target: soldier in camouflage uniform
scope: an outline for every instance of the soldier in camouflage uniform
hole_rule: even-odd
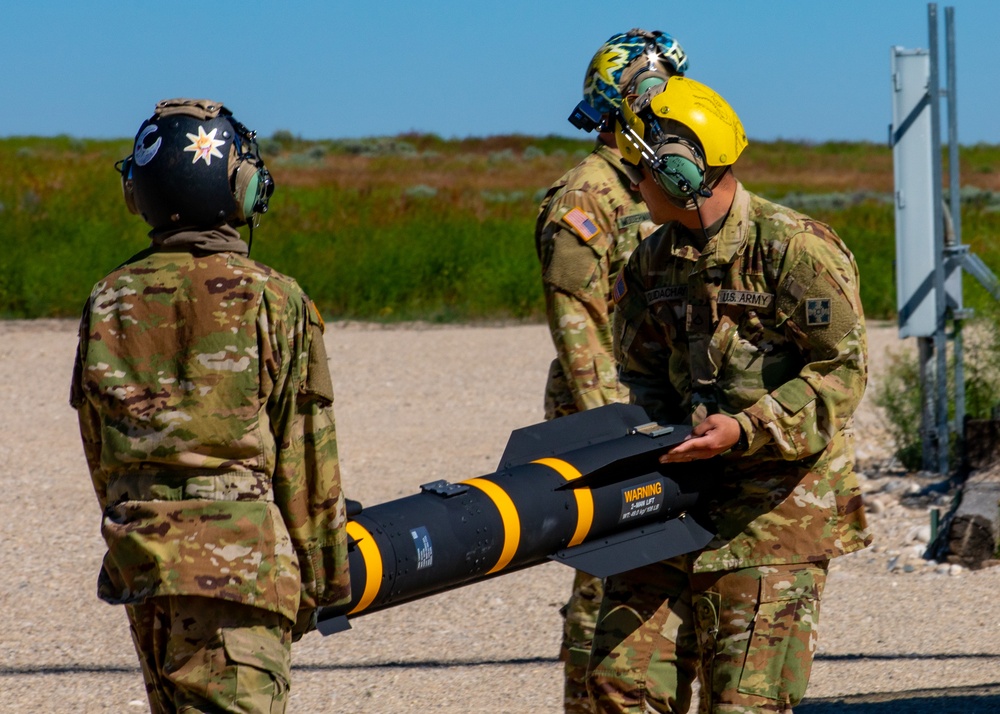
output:
[[[108,547],[98,582],[98,595],[107,602],[125,604],[152,712],[284,712],[288,694],[291,642],[313,628],[317,608],[349,600],[344,501],[341,489],[330,379],[319,312],[295,281],[252,259],[237,227],[265,211],[274,184],[258,155],[254,136],[219,103],[205,100],[167,100],[139,130],[132,154],[120,163],[125,201],[151,225],[151,245],[95,284],[83,314],[70,402],[78,411],[84,450],[103,517],[101,529]]]
[[[637,244],[656,228],[639,196],[622,170],[614,136],[614,115],[621,101],[621,88],[651,85],[687,69],[687,59],[680,45],[668,34],[635,29],[612,36],[594,55],[584,79],[584,101],[601,117],[594,151],[550,187],[540,207],[536,227],[536,247],[542,266],[542,278],[549,324],[557,355],[550,366],[545,395],[545,419],[549,419],[629,399],[627,390],[619,383],[612,353],[610,287]],[[601,579],[577,571],[569,603],[562,609],[565,620],[561,658],[565,663],[565,712],[591,712],[584,678],[602,590]]]
[[[593,647],[589,685],[598,712],[682,712],[689,706],[693,681],[699,677],[701,713],[789,712],[805,693],[816,643],[819,606],[829,559],[864,548],[871,540],[853,465],[851,419],[865,389],[867,372],[865,328],[854,257],[830,227],[750,193],[734,177],[731,167],[747,144],[741,123],[727,103],[710,87],[676,76],[638,97],[625,98],[618,145],[659,229],[638,247],[613,286],[615,355],[632,398],[660,422],[693,424],[692,436],[660,458],[665,465],[702,460],[704,513],[718,536],[701,551],[608,578]]]

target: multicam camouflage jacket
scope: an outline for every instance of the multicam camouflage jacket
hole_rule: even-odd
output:
[[[99,582],[99,596],[111,603],[130,603],[161,595],[196,595],[244,603],[281,613],[294,621],[299,610],[343,603],[349,598],[344,499],[341,489],[330,380],[319,314],[295,281],[237,252],[204,252],[180,248],[152,248],[138,254],[94,286],[82,318],[70,402],[78,411],[84,450],[103,515],[102,531],[108,546]]]
[[[619,383],[612,353],[610,288],[638,242],[657,227],[649,221],[649,213],[620,168],[618,155],[607,146],[599,144],[590,155],[551,186],[540,207],[536,225],[536,247],[542,266],[543,287],[550,330],[557,354],[549,370],[545,402],[545,417],[551,418],[629,399],[627,392]]]
[[[614,338],[621,379],[631,389],[633,401],[645,407],[654,419],[672,423],[698,423],[711,412],[735,416],[749,440],[745,453],[730,452],[705,464],[707,508],[719,536],[695,558],[694,569],[705,571],[822,560],[863,548],[870,540],[854,467],[851,421],[867,382],[867,343],[855,259],[830,227],[753,195],[738,184],[734,203],[722,228],[702,248],[692,233],[675,222],[666,225],[639,246],[613,288],[616,301]]]

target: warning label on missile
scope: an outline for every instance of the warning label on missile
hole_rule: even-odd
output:
[[[627,521],[657,512],[661,509],[664,501],[663,485],[660,479],[649,483],[636,486],[632,486],[622,489],[622,507],[619,522]]]
[[[416,566],[417,570],[429,567],[433,564],[433,549],[429,533],[425,527],[418,527],[410,530],[411,535],[416,549]]]

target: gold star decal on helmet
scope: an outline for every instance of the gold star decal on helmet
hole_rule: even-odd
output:
[[[187,133],[186,136],[192,143],[188,146],[184,148],[184,151],[191,151],[195,154],[192,159],[192,164],[201,159],[205,160],[206,165],[210,165],[212,157],[223,158],[222,154],[217,147],[224,145],[226,141],[214,139],[219,128],[213,128],[211,132],[206,134],[203,127],[199,124],[198,131],[198,135]]]

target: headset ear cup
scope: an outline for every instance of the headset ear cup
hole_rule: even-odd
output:
[[[135,201],[134,190],[134,182],[132,175],[133,158],[131,155],[122,160],[120,169],[122,194],[127,208],[131,214],[138,215],[140,212]]]
[[[261,178],[259,169],[253,162],[243,159],[238,161],[234,176],[234,199],[236,203],[238,212],[237,217],[242,222],[249,222],[260,200]]]
[[[654,172],[660,186],[670,195],[676,198],[687,199],[700,192],[705,183],[704,162],[699,149],[683,138],[671,137],[657,149],[656,164],[658,170]]]
[[[679,198],[689,197],[700,190],[704,182],[704,174],[698,165],[686,157],[675,155],[670,155],[662,158],[661,167],[658,172],[661,186],[670,194]]]

